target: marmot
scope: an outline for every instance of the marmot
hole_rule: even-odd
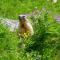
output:
[[[26,15],[19,15],[19,35],[23,37],[26,37],[30,36],[34,34],[33,28],[29,20],[28,20]]]

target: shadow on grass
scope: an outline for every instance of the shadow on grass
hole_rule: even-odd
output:
[[[44,33],[40,35],[34,35],[33,38],[34,43],[29,44],[26,49],[27,52],[36,51],[37,51],[41,54],[43,54],[44,49],[46,45],[44,43],[45,39],[47,39],[48,35],[51,35],[47,33]]]

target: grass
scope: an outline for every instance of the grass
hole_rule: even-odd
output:
[[[4,1],[0,0],[0,16],[5,18],[18,19],[18,15],[21,14],[29,13],[34,10],[35,7],[37,7],[37,9],[42,10],[40,9],[45,8],[53,12],[54,13],[59,13],[60,9],[60,5],[58,0],[58,2],[54,4],[50,1],[49,2],[44,0],[37,0],[39,1],[35,0],[34,1],[30,0],[26,1],[28,0],[21,1],[23,0],[13,0],[7,1],[9,0],[2,0]]]
[[[55,4],[54,4],[50,2],[46,3],[48,2],[44,0],[37,1],[37,0],[34,1],[30,0],[26,1],[28,0],[21,1],[23,0],[8,0],[10,1],[6,0],[0,0],[1,1],[0,4],[1,5],[0,8],[0,16],[4,18],[18,19],[17,18],[17,16],[20,14],[26,13],[30,13],[34,8],[35,7],[37,6],[39,10],[40,8],[40,11],[43,7],[44,8],[47,10],[43,10],[42,11],[41,15],[35,16],[33,16],[29,17],[32,22],[32,23],[34,30],[35,34],[32,36],[24,39],[22,38],[19,39],[17,35],[17,31],[13,33],[14,32],[10,32],[8,28],[1,24],[0,25],[0,60],[55,60],[60,59],[59,57],[60,53],[60,24],[59,24],[54,20],[53,16],[54,14],[58,14],[59,12],[59,7],[56,6],[59,6],[59,2]],[[25,48],[23,47],[21,47],[22,40],[24,40],[23,44],[25,44]],[[46,11],[50,11],[54,13],[50,13]]]

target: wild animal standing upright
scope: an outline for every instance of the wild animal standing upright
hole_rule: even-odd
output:
[[[19,18],[19,36],[26,37],[30,36],[34,34],[33,28],[31,24],[27,18],[26,15],[20,15]]]

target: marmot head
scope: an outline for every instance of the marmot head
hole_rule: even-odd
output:
[[[24,15],[19,15],[19,21],[26,21],[26,17],[28,16]]]

